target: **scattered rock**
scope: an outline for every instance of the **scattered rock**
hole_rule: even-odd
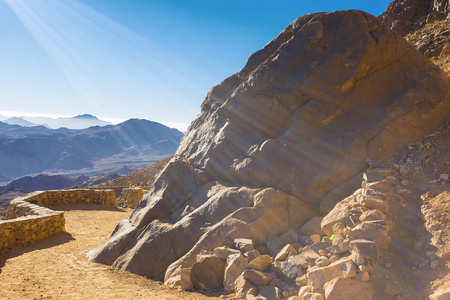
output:
[[[236,279],[241,275],[244,270],[248,268],[248,263],[247,258],[240,253],[236,254],[232,254],[228,256],[224,273],[223,285],[226,290],[233,291]]]
[[[248,280],[252,283],[257,286],[261,286],[266,285],[272,280],[277,277],[272,273],[263,272],[255,270],[251,270],[247,269],[241,274],[245,277],[244,278]]]
[[[303,296],[302,300],[324,300],[324,298],[322,294],[318,293],[316,293],[306,292]]]
[[[374,299],[376,294],[375,291],[370,284],[356,280],[348,278],[339,278],[339,277],[330,281],[325,284],[325,298],[328,300],[346,300],[363,299],[367,300]]]
[[[272,263],[272,259],[270,256],[266,254],[267,255],[261,255],[250,261],[249,266],[251,268],[257,270],[262,271],[266,270],[268,266]]]
[[[239,299],[245,299],[247,294],[250,290],[255,288],[255,285],[253,284],[242,275],[240,275],[236,280],[234,284],[236,293],[236,297]]]
[[[228,256],[234,254],[238,254],[242,253],[238,250],[230,248],[226,246],[221,246],[223,247],[218,247],[214,249],[213,253],[218,257],[225,261],[226,261]]]
[[[342,269],[342,277],[345,278],[351,278],[355,277],[357,273],[356,270],[355,264],[351,261],[347,261],[347,262],[343,264]]]
[[[281,262],[275,262],[272,267],[272,269],[275,273],[276,275],[287,283],[291,285],[294,284],[295,280],[299,277],[303,275],[303,269],[301,265],[296,263],[285,261]]]
[[[277,300],[281,298],[281,292],[279,288],[278,287],[268,286],[261,286],[259,289],[259,295],[265,298],[262,299],[273,300]]]
[[[297,255],[297,251],[296,250],[292,245],[288,244],[276,255],[275,260],[281,261],[286,259],[289,254],[296,255]]]
[[[245,252],[253,250],[254,248],[253,240],[244,238],[237,238],[239,239],[235,239],[234,242],[236,249],[237,249],[242,252]]]
[[[255,249],[244,253],[244,254],[248,259],[248,261],[251,261],[262,254],[263,253],[261,253],[256,249]]]
[[[347,262],[351,262],[351,258],[345,257],[325,267],[308,270],[307,275],[309,285],[314,285],[319,287],[323,287],[325,283],[337,277],[342,277],[342,273],[344,268]]]
[[[354,240],[350,242],[350,247],[352,251],[362,256],[363,258],[368,259],[377,259],[379,254],[378,250],[377,245],[375,242],[366,240]]]
[[[218,289],[223,287],[223,281],[224,277],[225,265],[224,261],[218,257],[214,255],[203,255],[199,261],[193,265],[190,271],[190,277],[193,287],[197,289],[202,289],[207,290],[214,289]]]
[[[328,265],[329,265],[329,258],[325,256],[322,256],[318,258],[315,261],[315,265],[318,267],[324,267]]]

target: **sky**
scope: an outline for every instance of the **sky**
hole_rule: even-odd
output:
[[[184,131],[200,111],[200,106],[210,88],[241,69],[250,55],[263,47],[299,16],[313,12],[349,9],[360,9],[377,16],[383,13],[390,0],[349,0],[333,1],[327,0],[305,1],[185,0],[0,0],[0,104],[0,116],[27,116],[68,117],[88,113],[107,121],[117,123],[132,118],[141,118],[159,122]]]

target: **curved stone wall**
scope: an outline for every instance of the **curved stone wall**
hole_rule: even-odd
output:
[[[13,247],[26,245],[54,234],[65,230],[65,220],[63,211],[54,211],[49,208],[56,204],[78,203],[91,204],[99,204],[105,206],[115,206],[116,202],[114,190],[55,190],[32,193],[24,197],[17,198],[11,201],[6,212],[6,220],[0,220],[0,250]]]

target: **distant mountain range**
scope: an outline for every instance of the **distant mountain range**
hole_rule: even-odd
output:
[[[83,175],[93,176],[113,172],[123,174],[144,167],[155,161],[173,154],[176,150],[183,135],[180,131],[170,128],[158,123],[139,119],[132,119],[116,125],[96,126],[81,130],[63,129],[50,129],[44,126],[27,127],[0,122],[0,182],[7,182],[21,176],[40,173],[76,176]],[[90,116],[79,116],[81,120]]]
[[[89,178],[85,176],[73,177],[68,177],[60,175],[52,175],[54,176],[40,174],[40,175],[34,177],[28,176],[23,177],[19,179],[13,181],[7,185],[0,188],[0,195],[19,188],[25,192],[33,192],[39,190],[49,190],[70,188],[76,184],[88,180]]]
[[[10,125],[19,125],[25,127],[42,126],[47,127],[53,129],[63,128],[74,129],[83,129],[88,128],[94,126],[101,126],[112,125],[112,123],[101,120],[94,116],[89,114],[85,114],[72,117],[49,118],[47,117],[16,117],[8,118],[0,115],[0,121],[1,121]]]

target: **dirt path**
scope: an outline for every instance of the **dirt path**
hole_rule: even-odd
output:
[[[104,265],[88,262],[83,252],[88,249],[96,247],[107,239],[119,221],[129,217],[131,210],[121,210],[117,209],[105,210],[96,205],[87,205],[72,204],[54,207],[55,210],[65,210],[67,232],[58,234],[25,247],[14,249],[0,257],[0,299],[184,299],[188,300],[199,299],[217,299],[218,294],[204,294],[182,292],[165,286],[158,282],[154,281]]]

